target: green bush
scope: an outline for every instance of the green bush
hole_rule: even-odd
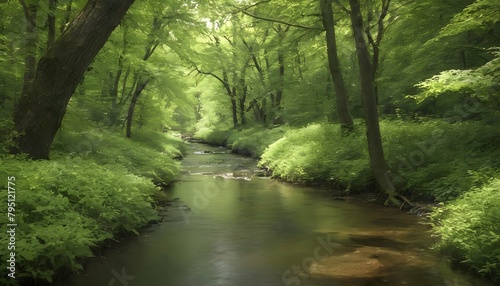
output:
[[[0,269],[0,285],[21,284],[34,279],[38,281],[50,281],[56,276],[67,271],[81,269],[81,263],[84,259],[93,255],[93,251],[108,239],[123,235],[137,234],[137,229],[158,218],[154,200],[162,197],[160,190],[156,185],[169,185],[176,179],[180,170],[180,163],[173,158],[181,158],[186,149],[182,140],[164,133],[142,130],[134,132],[132,139],[128,139],[122,134],[84,120],[83,111],[70,106],[69,111],[59,132],[56,136],[51,151],[51,161],[31,161],[22,156],[7,155],[7,150],[12,142],[12,122],[4,120],[0,122],[0,130],[3,134],[0,153],[1,164],[0,175],[3,179],[15,175],[16,203],[15,213],[16,217],[16,280],[7,279],[7,268]],[[8,257],[7,248],[0,249],[0,255],[3,259]],[[8,236],[0,236],[0,243],[7,246]],[[7,216],[1,216],[0,224],[7,225]],[[7,180],[3,180],[1,189],[6,189]]]
[[[13,140],[16,136],[17,132],[14,131],[14,124],[11,118],[7,118],[7,119],[0,118],[0,153],[6,153],[13,146],[14,146]]]
[[[283,137],[286,131],[286,127],[279,127],[271,129],[263,128],[254,128],[246,129],[236,132],[232,133],[227,140],[228,145],[230,145],[232,150],[237,153],[247,155],[254,157],[260,157],[268,146]]]
[[[83,258],[92,256],[92,248],[119,233],[137,233],[136,229],[157,218],[156,212],[152,206],[152,197],[159,191],[150,180],[132,174],[118,165],[101,166],[92,161],[75,158],[53,161],[29,161],[6,155],[2,160],[1,178],[15,176],[16,206],[15,210],[17,227],[16,232],[16,267],[18,279],[31,278],[50,281],[55,273],[82,268],[79,262]],[[7,248],[1,248],[0,253],[2,259],[8,256]],[[0,235],[0,243],[6,246],[8,237]],[[7,216],[2,216],[1,221],[4,226],[7,222]],[[0,271],[3,278],[7,277],[5,268]],[[7,188],[5,179],[1,188]]]
[[[155,132],[138,130],[134,132],[134,133],[131,139],[134,142],[140,143],[141,145],[152,149],[165,154],[173,158],[181,158],[187,151],[187,145],[180,137],[174,137],[171,133]]]
[[[194,135],[195,138],[207,143],[213,145],[225,146],[227,144],[227,140],[230,136],[233,131],[232,129],[222,130],[217,129],[213,128],[203,127],[197,130]]]
[[[460,123],[452,124],[437,120],[422,122],[404,122],[399,120],[389,121],[385,120],[380,122],[386,159],[392,171],[394,184],[400,193],[409,193],[430,199],[441,201],[451,200],[473,187],[475,182],[472,170],[480,170],[486,168],[498,168],[500,163],[495,154],[500,155],[496,143],[500,137],[500,131],[492,126],[485,126],[478,122]],[[339,187],[354,190],[361,190],[373,185],[367,151],[366,138],[363,124],[357,124],[355,133],[341,137],[339,125],[313,124],[306,127],[288,130],[281,139],[272,144],[264,151],[260,165],[272,169],[275,177],[291,181],[310,183],[330,183]],[[232,134],[239,137],[233,141],[236,147],[257,150],[256,145],[262,144],[259,138],[266,138],[266,133],[254,132],[250,130]]]
[[[93,161],[101,165],[118,165],[123,166],[131,173],[149,178],[157,185],[169,185],[177,178],[181,165],[172,158],[182,157],[182,153],[173,145],[183,146],[179,139],[175,139],[171,137],[161,133],[145,136],[139,133],[134,135],[137,139],[128,139],[121,135],[116,134],[106,130],[91,130],[89,131],[80,133],[67,131],[57,137],[57,139],[54,143],[54,154],[52,158],[57,159],[61,159],[69,156],[74,157],[82,157]],[[149,138],[152,140],[138,139],[140,138]]]
[[[286,180],[307,183],[334,183],[340,187],[361,189],[370,184],[370,173],[365,144],[360,132],[344,137],[340,135],[340,127],[336,125],[324,124],[313,124],[306,127],[288,130],[284,137],[269,146],[264,152],[260,165],[272,170],[274,176]]]
[[[465,122],[452,124],[437,120],[421,122],[381,121],[381,129],[386,157],[386,159],[392,170],[396,187],[402,193],[408,192],[439,201],[445,201],[453,199],[471,188],[474,182],[474,177],[470,175],[470,170],[477,170],[487,167],[497,168],[499,164],[491,159],[496,157],[491,154],[499,154],[495,143],[500,135],[499,129],[492,126],[486,126],[478,122]]]
[[[435,247],[441,251],[450,255],[455,261],[463,263],[479,273],[481,273],[495,280],[500,280],[500,197],[497,195],[500,191],[500,179],[496,178],[489,183],[479,188],[475,188],[465,194],[455,201],[440,208],[432,215],[432,220],[434,224],[434,231],[440,238]]]

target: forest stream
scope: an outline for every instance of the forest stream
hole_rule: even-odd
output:
[[[360,199],[342,201],[334,200],[331,192],[325,189],[299,186],[257,176],[255,159],[230,154],[227,149],[191,143],[189,153],[183,160],[183,174],[180,181],[166,192],[173,201],[165,213],[164,222],[142,231],[140,235],[106,251],[103,256],[91,259],[83,272],[57,284],[70,286],[107,285],[144,286],[255,286],[302,285],[306,286],[333,285],[443,285],[449,286],[490,285],[451,268],[444,258],[429,250],[434,240],[424,218],[402,213],[399,209],[375,205]]]

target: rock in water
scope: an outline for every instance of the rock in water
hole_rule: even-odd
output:
[[[387,276],[401,266],[411,266],[418,267],[427,266],[431,263],[423,260],[416,259],[414,255],[410,252],[400,252],[381,247],[363,246],[352,252],[337,256],[331,256],[312,264],[309,270],[312,277],[329,277],[338,279],[355,278],[374,278]]]

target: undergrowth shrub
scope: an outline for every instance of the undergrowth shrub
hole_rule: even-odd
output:
[[[123,166],[131,173],[149,178],[157,185],[169,185],[177,178],[180,168],[180,163],[172,159],[182,157],[182,153],[172,143],[166,144],[169,142],[173,142],[179,146],[183,144],[180,140],[160,133],[141,137],[139,133],[134,136],[138,138],[131,140],[109,131],[103,130],[90,130],[85,132],[72,132],[68,131],[58,136],[54,144],[54,154],[52,158],[57,159],[61,159],[69,156],[74,157],[82,157],[86,159],[91,160],[101,165],[118,165]],[[150,137],[151,140],[144,140]]]
[[[187,151],[187,145],[181,138],[173,136],[171,133],[156,132],[137,130],[132,137],[130,141],[139,143],[143,146],[148,147],[159,152],[161,152],[173,158],[181,158]]]
[[[500,139],[500,130],[493,126],[483,125],[479,122],[464,122],[452,124],[437,120],[419,122],[387,121],[380,122],[386,159],[392,171],[393,179],[398,193],[410,193],[425,198],[445,201],[453,199],[473,187],[478,185],[473,176],[474,171],[500,167],[500,150],[497,143]],[[329,182],[341,188],[360,190],[373,185],[363,124],[357,124],[354,133],[341,137],[339,125],[313,124],[306,127],[288,130],[283,137],[272,144],[264,151],[260,165],[272,169],[274,176],[285,180],[309,183],[324,183]],[[259,138],[263,137],[258,132],[253,136],[243,136],[247,141],[241,142],[251,146],[259,144]],[[245,132],[235,133],[237,137]]]
[[[404,193],[408,192],[428,198],[443,201],[451,200],[473,187],[474,177],[470,175],[472,170],[479,170],[489,166],[495,168],[500,165],[491,158],[496,158],[495,154],[500,155],[494,138],[500,138],[500,131],[492,126],[485,126],[478,122],[464,122],[452,124],[437,120],[423,122],[381,121],[381,129],[387,161],[391,168],[397,190]]]
[[[13,145],[14,147],[14,139],[17,134],[17,133],[14,129],[14,124],[11,118],[1,118],[0,116],[0,153],[6,153]]]
[[[206,127],[202,127],[197,130],[194,135],[195,138],[207,143],[213,145],[225,146],[227,144],[227,140],[233,131],[232,129],[227,129],[221,130],[213,128]]]
[[[273,129],[261,128],[255,128],[245,129],[240,131],[234,132],[231,135],[227,140],[228,145],[231,145],[231,149],[235,152],[241,154],[248,155],[254,157],[260,157],[268,146],[273,143],[279,139],[284,135],[286,131],[286,127],[278,127]]]
[[[17,227],[16,232],[16,276],[19,283],[23,278],[33,278],[50,282],[54,274],[67,270],[81,269],[79,262],[83,258],[92,256],[92,249],[107,239],[117,234],[136,233],[136,229],[157,218],[156,212],[152,206],[152,197],[158,190],[149,179],[134,175],[118,165],[101,166],[94,162],[77,158],[53,161],[30,161],[11,156],[3,156],[0,177],[15,176],[16,206],[15,210]],[[1,259],[8,257],[7,248],[0,248]],[[8,237],[2,234],[0,241],[1,245],[7,245]],[[7,224],[7,216],[1,216],[2,225]],[[6,268],[1,269],[2,278],[6,277]],[[2,185],[3,192],[7,192],[6,180]],[[9,283],[9,280],[3,280],[0,284]]]
[[[339,125],[322,124],[312,124],[306,127],[288,130],[283,137],[269,146],[264,152],[260,165],[272,170],[274,176],[285,180],[309,183],[321,183],[332,182],[341,187],[348,189],[352,187],[359,189],[370,184],[369,163],[367,159],[365,143],[358,133],[343,137],[340,133]]]
[[[462,263],[479,273],[481,273],[497,281],[500,281],[500,200],[498,194],[500,191],[500,180],[498,177],[483,186],[478,188],[474,188],[450,204],[445,204],[444,207],[438,209],[431,217],[434,225],[434,231],[439,237],[439,241],[435,244],[435,248],[451,256],[454,261]]]

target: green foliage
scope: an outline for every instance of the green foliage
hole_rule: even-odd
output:
[[[203,127],[205,128],[201,128],[196,131],[194,137],[197,139],[202,140],[202,141],[210,144],[215,145],[223,146],[227,144],[227,140],[232,132],[234,131],[230,129],[222,130],[218,129],[214,129],[207,127]]]
[[[460,92],[464,90],[471,92],[484,91],[485,87],[489,86],[488,82],[490,82],[492,78],[489,78],[472,70],[449,70],[441,72],[439,75],[436,75],[429,79],[417,84],[416,86],[425,90],[425,93],[418,95],[417,99],[419,103],[424,100],[428,96],[435,96],[443,93],[447,91],[456,92]]]
[[[434,120],[425,122],[381,121],[381,129],[387,161],[392,171],[394,184],[399,192],[444,201],[454,199],[475,185],[480,185],[472,170],[491,169],[500,167],[498,146],[495,142],[500,138],[500,132],[493,126],[485,126],[480,123],[462,123],[452,124],[441,121]],[[264,151],[260,164],[272,170],[274,176],[287,180],[309,183],[326,183],[356,191],[362,190],[373,183],[366,149],[365,136],[361,131],[363,127],[359,126],[356,133],[344,137],[340,135],[339,125],[314,124],[303,128],[289,129],[281,139],[272,144]],[[257,132],[252,138],[258,138],[267,136]],[[240,133],[234,133],[232,137],[241,136]]]
[[[2,160],[2,167],[0,171],[1,177],[15,176],[16,204],[16,255],[18,277],[31,278],[50,281],[55,273],[72,269],[81,269],[81,259],[92,256],[92,249],[106,240],[117,234],[132,233],[149,221],[157,218],[156,213],[152,206],[152,196],[159,191],[148,179],[134,175],[119,165],[111,165],[103,166],[81,158],[62,159],[55,161],[28,161],[12,156],[4,156]],[[8,236],[0,236],[0,243],[7,245]],[[2,257],[7,257],[7,249],[3,247],[0,251]],[[5,273],[6,269],[1,269],[2,278],[6,277]],[[6,224],[6,216],[2,216],[2,225]],[[7,189],[5,181],[1,188]]]
[[[18,279],[33,279],[50,281],[55,276],[67,271],[81,269],[82,260],[93,255],[92,251],[106,240],[118,235],[136,234],[138,229],[157,217],[154,200],[160,197],[157,185],[169,185],[177,178],[180,166],[173,158],[180,158],[185,150],[185,142],[166,133],[155,132],[148,128],[137,131],[131,140],[101,125],[83,120],[86,116],[86,109],[73,103],[68,106],[68,110],[61,129],[55,139],[50,161],[27,161],[22,158],[3,154],[0,176],[16,176],[16,220],[18,224],[16,249],[18,264]],[[5,131],[6,139],[11,137],[7,131],[12,129],[12,122],[2,121],[1,129]],[[1,257],[6,257],[6,247],[0,251]],[[6,236],[2,236],[0,240],[6,246]],[[1,270],[2,277],[6,277],[5,270]],[[8,146],[8,140],[5,140],[4,149]],[[2,217],[3,226],[6,218]]]
[[[280,127],[271,129],[259,128],[254,128],[246,129],[232,133],[227,142],[231,147],[232,151],[241,154],[248,155],[254,157],[259,157],[263,154],[265,149],[270,145],[279,139],[283,137],[287,129],[286,127]]]
[[[0,153],[4,153],[8,152],[9,148],[13,146],[14,142],[14,139],[17,133],[17,132],[14,131],[14,124],[12,121],[12,119],[8,118],[4,119],[0,118]]]
[[[196,2],[183,0],[172,3],[156,0],[136,3],[88,69],[67,109],[62,128],[55,139],[50,162],[23,161],[20,157],[3,156],[1,174],[18,176],[19,250],[23,276],[49,280],[57,269],[78,269],[81,258],[92,256],[91,249],[116,233],[133,232],[155,216],[151,204],[158,193],[155,185],[170,185],[179,174],[179,164],[173,158],[181,158],[186,149],[182,141],[159,131],[194,128],[196,137],[212,144],[232,146],[235,151],[262,158],[261,165],[273,170],[275,177],[304,183],[324,183],[348,190],[362,190],[373,185],[363,128],[358,124],[355,133],[341,137],[339,126],[325,123],[336,121],[335,99],[327,66],[325,41],[320,22],[318,1],[279,1],[252,5],[247,1]],[[405,2],[393,1],[387,17],[387,30],[381,45],[380,68],[377,75],[378,93],[383,113],[391,113],[400,118],[409,117],[417,122],[381,121],[386,156],[398,191],[448,202],[474,187],[473,191],[437,215],[449,229],[437,229],[443,238],[442,246],[479,271],[490,274],[498,273],[498,227],[488,227],[498,215],[498,200],[486,211],[487,197],[498,191],[498,180],[486,183],[485,174],[500,167],[500,132],[498,128],[500,61],[498,29],[498,0],[423,0]],[[24,12],[17,1],[3,1],[0,16],[0,152],[8,151],[15,133],[9,117],[21,93],[28,35],[23,32]],[[349,105],[354,116],[361,117],[361,103],[356,96],[359,92],[359,77],[348,16],[336,5],[336,27],[341,69],[349,92]],[[151,79],[135,106],[132,139],[124,139],[122,133],[131,97],[139,80]],[[37,58],[46,50],[48,2],[40,2],[37,20]],[[55,10],[57,35],[64,29],[68,5],[73,5],[69,17],[73,18],[86,1],[61,1]],[[240,8],[247,13],[314,28],[299,29],[278,23],[259,20],[233,11]],[[235,100],[239,127],[249,129],[233,130],[231,95]],[[188,78],[194,61],[203,72],[217,74],[220,79],[205,74]],[[287,122],[286,127],[270,129],[255,126],[270,126],[278,115]],[[419,119],[419,113],[444,117],[455,124],[434,120]],[[280,107],[276,106],[277,91],[284,92]],[[222,78],[230,87],[232,94],[228,96]],[[404,96],[414,94],[420,105]],[[459,215],[461,211],[471,215],[463,219]],[[481,117],[482,122],[463,122]],[[243,127],[242,114],[246,115],[247,125]],[[366,18],[377,21],[377,13]]]
[[[439,36],[442,37],[461,33],[472,30],[481,29],[488,29],[500,20],[498,16],[500,13],[500,5],[498,1],[494,0],[476,0],[475,2],[468,6],[462,11],[454,16],[449,24],[441,30]]]
[[[496,36],[498,27],[497,23],[500,6],[497,1],[485,0],[477,0],[455,15],[451,20],[431,41],[427,42],[424,46],[432,46],[447,43],[451,38],[466,39],[468,44],[461,49],[462,64],[446,69],[438,74],[420,82],[414,86],[420,88],[420,93],[413,97],[420,103],[430,98],[437,102],[448,100],[436,97],[445,95],[447,97],[465,94],[473,96],[483,105],[481,109],[486,109],[489,114],[482,117],[488,117],[496,113],[500,96],[499,86],[500,82],[500,55],[498,47],[499,42]],[[467,31],[467,37],[459,35]],[[468,68],[475,67],[475,69]]]
[[[457,186],[463,180],[453,181],[457,178],[464,178],[467,169],[457,169],[455,174],[451,168],[457,167],[451,164],[442,164],[442,162],[461,161],[466,154],[458,153],[466,149],[464,145],[457,145],[453,136],[460,135],[460,131],[445,123],[432,121],[425,123],[410,123],[398,121],[382,122],[381,126],[386,154],[387,161],[393,171],[395,185],[400,192],[410,191],[415,194],[419,194],[432,198],[435,194],[440,200],[457,196],[456,189],[446,183],[452,182],[452,185]],[[445,194],[438,193],[440,189],[445,190]],[[449,177],[452,173],[457,175]],[[471,186],[467,184],[466,189]]]
[[[475,122],[460,123],[452,124],[436,120],[414,123],[398,121],[382,121],[381,125],[387,161],[393,171],[395,185],[400,192],[409,192],[415,195],[419,195],[440,201],[447,201],[455,198],[472,187],[475,181],[470,170],[479,170],[483,168],[496,168],[500,166],[498,161],[493,154],[498,154],[496,141],[500,134],[495,126],[490,126]]]
[[[482,187],[473,189],[455,201],[440,208],[432,215],[434,227],[434,232],[439,236],[439,240],[434,247],[452,256],[455,261],[463,263],[478,272],[496,280],[500,280],[500,224],[498,219],[500,216],[500,199],[498,195],[500,191],[500,179],[496,177]]]
[[[179,163],[174,161],[173,158],[181,158],[182,154],[176,147],[166,143],[168,137],[171,142],[175,142],[180,145],[183,143],[167,135],[158,133],[156,135],[136,134],[137,139],[130,140],[121,136],[105,130],[93,129],[85,132],[74,132],[68,131],[60,135],[54,143],[54,151],[53,158],[55,159],[68,157],[83,157],[104,166],[109,165],[120,165],[127,169],[128,172],[151,179],[156,185],[169,185],[175,180],[179,172]],[[162,141],[149,141],[148,138],[158,140],[162,139]]]
[[[358,134],[342,137],[338,125],[321,124],[312,124],[306,127],[288,130],[282,138],[269,146],[262,156],[260,165],[272,170],[274,176],[285,180],[309,183],[331,183],[343,188],[363,189],[370,184],[369,165],[365,144],[362,135]]]
[[[477,97],[483,101],[496,101],[500,99],[500,90],[498,87],[500,84],[500,52],[498,48],[492,50],[495,57],[484,65],[475,70],[451,70],[443,71],[439,74],[415,85],[424,91],[414,97],[420,103],[429,97],[433,97],[445,94],[454,93],[467,93]]]
[[[135,136],[131,138],[132,142],[136,142],[142,145],[157,151],[165,154],[172,158],[179,158],[187,152],[187,145],[181,138],[173,136],[173,133],[156,132],[152,132],[147,130],[139,130],[135,132]]]
[[[473,1],[467,0],[451,0],[435,1],[424,0],[405,3],[393,3],[398,6],[391,14],[391,23],[388,27],[381,48],[382,57],[381,68],[378,80],[380,103],[383,107],[384,113],[396,113],[396,109],[413,117],[419,114],[442,114],[450,104],[449,100],[435,109],[433,104],[417,106],[415,102],[404,97],[408,95],[414,95],[420,92],[415,84],[422,82],[444,71],[451,71],[444,74],[444,80],[457,70],[474,70],[492,59],[488,49],[499,45],[498,36],[498,28],[491,24],[487,29],[471,31],[465,34],[460,32],[451,34],[445,38],[440,36],[441,30],[456,31],[450,24],[455,15],[459,14]],[[466,24],[479,20],[483,15],[481,10],[476,16],[464,18]],[[453,81],[454,86],[458,87],[459,81]],[[475,74],[471,74],[476,78]]]
[[[211,129],[224,130],[228,130],[232,128],[231,113],[229,97],[225,94],[219,82],[211,81],[207,78],[206,78],[197,83],[197,87],[191,90],[191,94],[198,96],[199,106],[200,110],[198,110],[200,117],[195,126],[196,136],[201,139],[205,139]]]

